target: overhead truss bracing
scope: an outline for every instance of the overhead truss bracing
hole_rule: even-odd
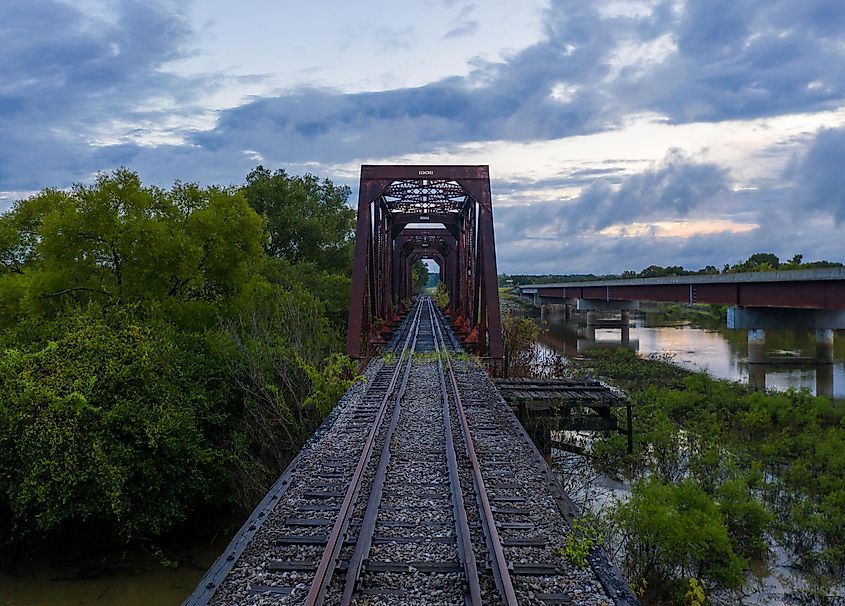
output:
[[[412,297],[411,266],[420,259],[432,259],[441,267],[441,278],[449,294],[449,305],[446,312],[467,346],[484,357],[503,358],[503,343],[499,307],[489,170],[487,166],[387,166],[363,165],[361,173],[347,345],[348,354],[353,357],[367,357],[396,321],[403,306]]]
[[[393,182],[385,191],[382,197],[388,210],[393,213],[427,213],[458,214],[462,212],[469,199],[465,190],[456,181],[436,180],[403,180]]]

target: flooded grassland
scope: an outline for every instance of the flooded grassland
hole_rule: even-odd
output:
[[[775,365],[748,365],[745,332],[644,315],[634,318],[629,329],[589,328],[578,319],[549,316],[536,319],[537,333],[523,367],[513,369],[516,374],[594,376],[623,390],[633,402],[635,450],[627,454],[624,435],[556,433],[553,459],[569,492],[600,530],[607,548],[647,604],[691,603],[691,583],[698,584],[712,604],[843,604],[845,589],[841,581],[845,567],[845,429],[843,417],[845,335],[837,333],[833,364],[798,365],[789,360],[812,356],[815,336],[796,332],[767,334],[767,355],[788,360]],[[569,452],[576,443],[587,455]]]

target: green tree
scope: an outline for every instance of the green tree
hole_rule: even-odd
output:
[[[421,293],[426,287],[428,283],[428,268],[426,264],[423,260],[417,260],[412,267],[412,289],[415,294]]]
[[[337,186],[327,179],[322,181],[312,175],[290,176],[282,169],[273,172],[259,165],[247,175],[243,191],[250,205],[259,213],[266,217],[269,233],[267,252],[270,256],[283,258],[292,263],[307,261],[313,263],[321,270],[347,273],[351,264],[352,247],[356,212],[346,204],[352,190],[347,186]]]
[[[780,267],[780,260],[774,253],[755,253],[741,263],[726,268],[726,273],[758,272],[759,271],[774,271]]]
[[[77,185],[67,192],[48,190],[18,204],[4,219],[4,224],[18,225],[17,236],[9,238],[7,227],[3,257],[11,272],[27,276],[26,291],[28,311],[60,309],[69,302],[95,301],[103,305],[144,303],[148,308],[162,304],[171,309],[174,301],[197,301],[211,304],[239,290],[250,280],[262,257],[264,240],[263,221],[236,190],[178,184],[170,191],[142,186],[137,174],[121,169],[110,175],[101,174],[93,185]]]
[[[254,504],[349,385],[355,369],[339,352],[349,283],[350,210],[344,204],[349,191],[311,177],[287,179],[282,173],[252,173],[252,186],[290,185],[297,206],[289,221],[300,218],[296,259],[268,255],[267,222],[247,201],[247,188],[220,188],[178,183],[169,190],[142,185],[136,173],[122,169],[66,191],[47,189],[0,214],[0,545],[69,527],[101,528],[107,537],[159,537],[205,505]],[[320,198],[317,222],[327,228],[315,237],[308,210],[312,194]],[[275,214],[276,228],[286,220]]]
[[[226,378],[225,356],[215,354],[208,335],[197,334],[183,340],[167,323],[143,318],[130,310],[113,310],[106,315],[94,305],[87,305],[51,321],[52,332],[60,337],[28,350],[6,348],[0,356],[0,500],[10,515],[15,538],[57,529],[66,524],[99,521],[110,532],[126,538],[155,535],[184,519],[189,511],[214,500],[226,501],[225,428],[231,409],[231,384]]]
[[[435,288],[435,292],[434,296],[435,302],[441,309],[445,309],[450,303],[449,294],[446,286],[444,282],[440,281]]]

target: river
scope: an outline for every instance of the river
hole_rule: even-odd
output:
[[[766,331],[766,355],[778,361],[774,364],[748,364],[747,331],[695,326],[689,322],[666,323],[660,321],[659,316],[639,314],[632,318],[629,329],[611,328],[588,328],[576,313],[568,320],[561,314],[546,313],[539,321],[541,325],[540,343],[567,357],[576,356],[594,348],[628,347],[643,356],[655,355],[667,357],[680,366],[695,370],[704,370],[715,377],[748,383],[754,386],[778,390],[793,388],[805,388],[816,394],[834,398],[838,402],[845,402],[845,331],[834,331],[834,362],[830,364],[815,364],[800,361],[815,356],[815,333],[807,331]]]
[[[229,538],[221,533],[212,541],[174,549],[179,558],[189,562],[176,567],[164,566],[159,559],[136,550],[108,553],[73,566],[55,566],[36,563],[28,567],[25,574],[0,573],[0,606],[178,606],[193,590],[204,574],[226,546]]]
[[[658,356],[690,370],[703,370],[715,377],[752,384],[757,387],[778,390],[805,388],[815,394],[830,397],[838,404],[845,405],[845,331],[836,331],[834,338],[834,359],[832,364],[798,363],[799,359],[813,358],[815,354],[815,333],[806,331],[766,331],[766,355],[779,361],[775,364],[748,364],[747,331],[715,327],[696,326],[689,322],[665,322],[656,314],[638,314],[632,317],[629,328],[590,328],[577,313],[566,319],[563,314],[545,313],[537,319],[540,329],[538,344],[549,354],[553,352],[571,358],[596,348],[628,348],[643,356]],[[738,602],[745,606],[772,606],[790,603],[816,603],[811,600],[796,601],[814,583],[793,566],[793,556],[770,538],[770,556],[768,562],[753,562],[743,598]],[[552,464],[570,495],[584,509],[600,515],[603,509],[618,500],[626,500],[631,490],[626,482],[604,476],[593,468],[590,459],[564,451],[553,449]],[[829,578],[826,590],[831,593],[830,603],[845,604],[845,585]],[[588,443],[591,437],[573,432],[568,432],[565,441]]]

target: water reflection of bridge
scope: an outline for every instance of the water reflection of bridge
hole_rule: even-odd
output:
[[[547,309],[543,309],[541,316],[542,329],[538,338],[539,342],[552,348],[559,353],[569,357],[580,355],[590,350],[600,348],[626,348],[636,352],[639,348],[639,341],[630,337],[630,326],[627,322],[623,325],[611,319],[604,324],[587,324],[585,318],[581,318],[577,313],[570,315],[563,312]],[[607,334],[606,329],[610,329],[619,334],[618,340],[598,339],[596,331],[600,330],[602,334]]]
[[[605,327],[588,325],[585,314],[565,310],[561,307],[543,306],[540,320],[542,329],[538,337],[538,342],[567,357],[575,357],[594,349],[612,349],[625,348],[635,352],[649,352],[650,348],[662,346],[649,337],[643,344],[641,330],[660,329],[636,325],[620,327],[617,319],[611,318]],[[723,353],[732,358],[734,363],[727,366],[736,370],[733,378],[743,379],[747,377],[748,385],[762,390],[767,387],[767,374],[770,383],[774,375],[780,375],[785,372],[792,374],[801,368],[814,377],[802,376],[801,384],[808,387],[814,385],[816,395],[832,398],[836,395],[834,388],[835,384],[836,365],[816,362],[814,358],[805,356],[767,356],[768,364],[747,363],[747,352],[743,347],[744,339],[731,338],[722,331],[714,332],[712,337],[723,341],[730,350]],[[676,344],[675,346],[696,348],[695,344]],[[683,332],[685,328],[672,328]]]
[[[845,268],[839,268],[709,275],[673,276],[654,278],[619,279],[567,283],[521,285],[515,288],[518,293],[538,306],[553,305],[587,312],[587,323],[596,325],[598,313],[612,311],[620,312],[619,325],[626,324],[630,312],[639,309],[640,300],[691,304],[702,303],[727,306],[728,328],[747,330],[749,364],[769,364],[765,354],[767,330],[798,329],[814,330],[816,334],[815,362],[823,364],[833,363],[834,331],[845,329]]]

